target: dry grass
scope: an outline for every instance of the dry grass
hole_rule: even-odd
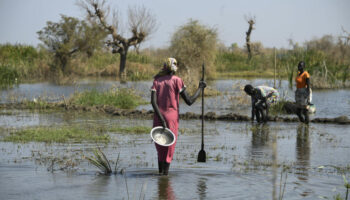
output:
[[[180,72],[178,76],[181,77],[184,82],[184,83],[186,86],[186,91],[191,95],[193,95],[198,88],[199,82],[201,80],[201,76],[202,72],[197,69],[190,69],[188,70],[184,70]],[[207,86],[205,89],[204,95],[207,96],[217,96],[223,94],[215,88],[208,86],[208,82],[207,81]]]
[[[234,95],[230,95],[229,98],[229,99],[231,103],[231,107],[234,109],[241,109],[242,107],[246,107],[250,105],[250,103],[251,99],[249,95],[247,95],[244,91],[244,84],[238,83],[237,83],[233,85],[232,88],[233,91],[237,91]]]
[[[331,75],[327,77],[328,76],[322,76],[321,73],[315,73],[313,74],[315,75],[311,76],[312,88],[317,89],[323,89],[342,88],[349,88],[350,86],[350,81],[343,82],[343,81],[338,80]]]

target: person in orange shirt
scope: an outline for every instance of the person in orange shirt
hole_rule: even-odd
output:
[[[300,121],[305,123],[309,123],[309,118],[307,106],[310,103],[311,99],[310,77],[309,73],[305,70],[305,63],[304,61],[300,61],[298,65],[298,73],[295,80],[296,81],[296,85],[295,98],[297,106],[297,114]]]

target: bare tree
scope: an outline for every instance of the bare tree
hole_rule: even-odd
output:
[[[121,21],[116,10],[114,10],[113,15],[112,24],[109,24],[107,20],[110,11],[110,7],[105,5],[106,1],[92,0],[87,0],[81,1],[78,4],[87,12],[89,20],[93,21],[97,23],[104,29],[109,33],[110,38],[107,42],[107,45],[112,48],[112,53],[118,53],[120,56],[119,77],[124,79],[125,73],[127,55],[128,51],[131,46],[137,47],[149,37],[156,29],[156,20],[149,10],[143,6],[139,7],[129,7],[128,12],[128,28],[127,28],[131,35],[128,39],[120,34],[126,31],[121,28],[120,29]]]
[[[346,45],[350,44],[350,33],[347,31],[342,27],[343,34],[344,35],[340,37],[343,39],[344,39],[344,44]]]
[[[249,17],[245,16],[245,18],[249,25],[248,31],[246,33],[246,43],[248,54],[248,59],[250,60],[252,57],[251,46],[250,37],[251,33],[254,28],[255,27],[253,27],[256,22],[255,15],[254,17],[250,16]]]

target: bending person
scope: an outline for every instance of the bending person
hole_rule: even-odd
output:
[[[278,100],[279,94],[277,90],[271,87],[265,86],[258,86],[255,88],[251,85],[247,84],[249,85],[245,85],[244,90],[250,97],[251,95],[251,104],[252,108],[251,113],[251,120],[254,121],[254,116],[256,116],[256,120],[260,123],[261,122],[267,122],[268,120],[268,116],[269,108],[270,104]]]
[[[151,103],[155,113],[153,123],[153,127],[159,126],[163,126],[164,128],[168,128],[175,134],[176,138],[176,142],[172,145],[168,147],[162,146],[155,143],[158,155],[158,165],[160,174],[167,175],[169,170],[170,164],[173,158],[174,153],[178,135],[179,113],[179,95],[183,98],[187,105],[192,105],[195,101],[199,95],[201,91],[206,87],[206,83],[203,80],[199,82],[198,88],[193,96],[189,96],[186,91],[186,87],[183,82],[182,79],[174,75],[177,70],[177,63],[176,59],[172,58],[168,58],[162,69],[154,78],[153,85],[151,89]]]

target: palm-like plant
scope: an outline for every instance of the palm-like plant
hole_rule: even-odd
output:
[[[112,173],[112,171],[109,160],[107,159],[105,155],[100,149],[101,148],[98,148],[94,149],[93,153],[95,157],[86,157],[87,160],[92,164],[97,167],[101,170],[103,174],[108,175]]]

